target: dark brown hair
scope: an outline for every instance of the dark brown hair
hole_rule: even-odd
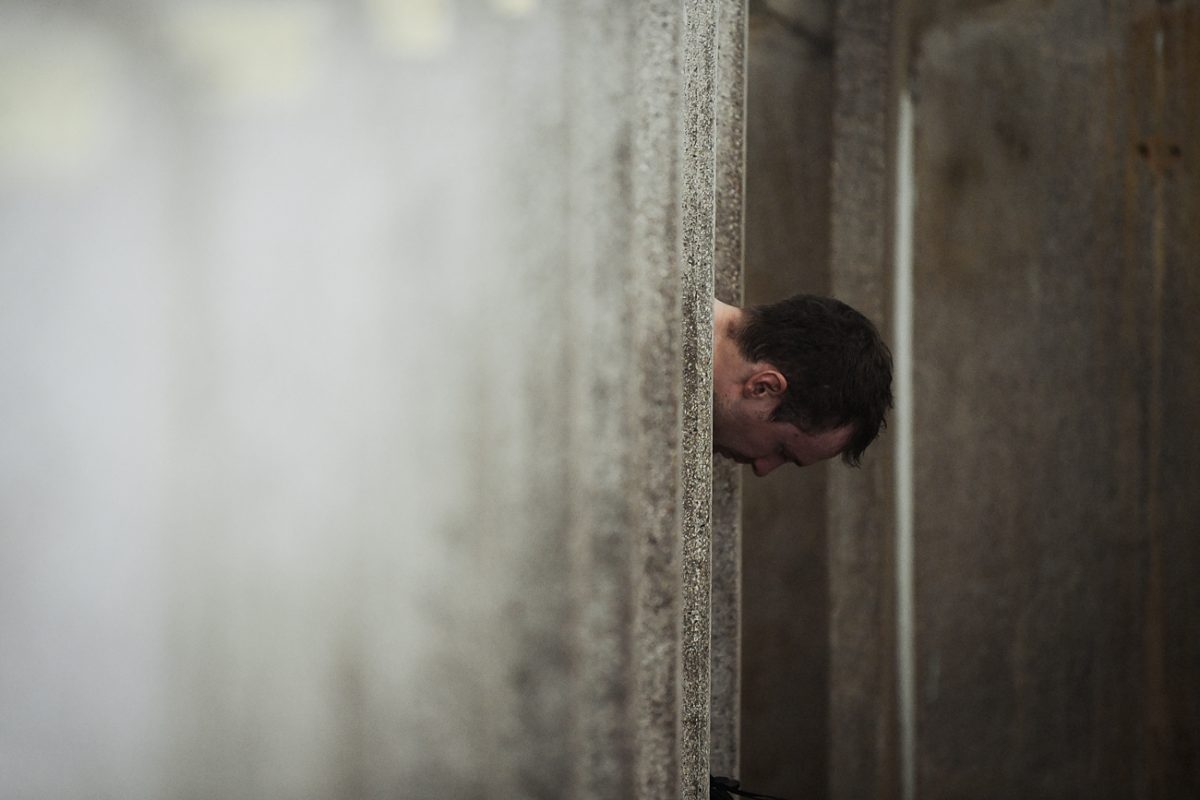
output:
[[[865,316],[844,303],[828,297],[798,295],[773,304],[747,308],[735,338],[743,356],[751,362],[767,362],[783,374],[788,387],[772,419],[796,425],[807,432],[822,432],[850,424],[854,432],[842,455],[846,464],[857,466],[865,449],[886,425],[885,414],[892,406],[892,357],[874,325]]]

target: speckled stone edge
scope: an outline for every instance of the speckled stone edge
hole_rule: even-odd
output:
[[[733,462],[718,458],[713,465],[713,518],[711,638],[710,772],[736,776],[739,772],[741,620],[741,466]],[[743,298],[744,214],[745,167],[747,0],[719,0],[717,24],[717,65],[714,115],[715,121],[714,273],[716,298],[741,306]]]
[[[684,265],[681,288],[683,323],[682,537],[681,566],[683,609],[682,625],[680,781],[683,800],[702,800],[708,796],[709,750],[712,466],[712,330],[714,195],[714,87],[716,76],[716,3],[712,0],[689,0],[684,5],[683,247]]]

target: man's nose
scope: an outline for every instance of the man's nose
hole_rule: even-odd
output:
[[[767,475],[785,462],[784,458],[780,456],[769,456],[754,460],[752,466],[754,473],[757,477],[763,477]]]

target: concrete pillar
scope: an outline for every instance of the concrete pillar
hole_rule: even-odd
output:
[[[894,502],[890,436],[881,438],[860,470],[831,470],[829,489],[830,788],[831,798],[893,798],[899,796],[895,629]],[[837,4],[835,27],[831,293],[871,318],[882,331],[888,331],[891,319],[891,221],[893,217],[893,122],[896,96],[893,44],[894,0],[852,0]]]
[[[827,796],[829,646],[828,641],[828,565],[826,535],[827,475],[845,467],[829,462],[798,470],[779,469],[764,479],[745,480],[743,558],[746,586],[743,601],[743,652],[740,775],[745,785],[787,798]],[[796,293],[829,294],[830,180],[832,135],[832,32],[834,3],[823,0],[804,0],[783,5],[756,3],[750,7],[748,69],[745,299],[751,304],[770,302]]]
[[[46,11],[38,3],[8,0],[0,40],[0,85],[9,104],[0,118],[0,357],[6,425],[0,445],[1,543],[0,795],[36,798],[486,797],[705,798],[710,739],[711,377],[715,164],[736,184],[735,144],[718,159],[713,142],[736,128],[735,91],[715,114],[717,11],[712,3],[590,2],[570,10],[529,2],[120,3]],[[722,190],[721,230],[736,229],[737,192]]]

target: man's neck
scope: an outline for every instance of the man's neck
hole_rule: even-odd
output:
[[[746,364],[735,336],[742,321],[742,309],[714,299],[713,304],[714,327],[713,350],[713,358],[714,384],[739,380]]]

